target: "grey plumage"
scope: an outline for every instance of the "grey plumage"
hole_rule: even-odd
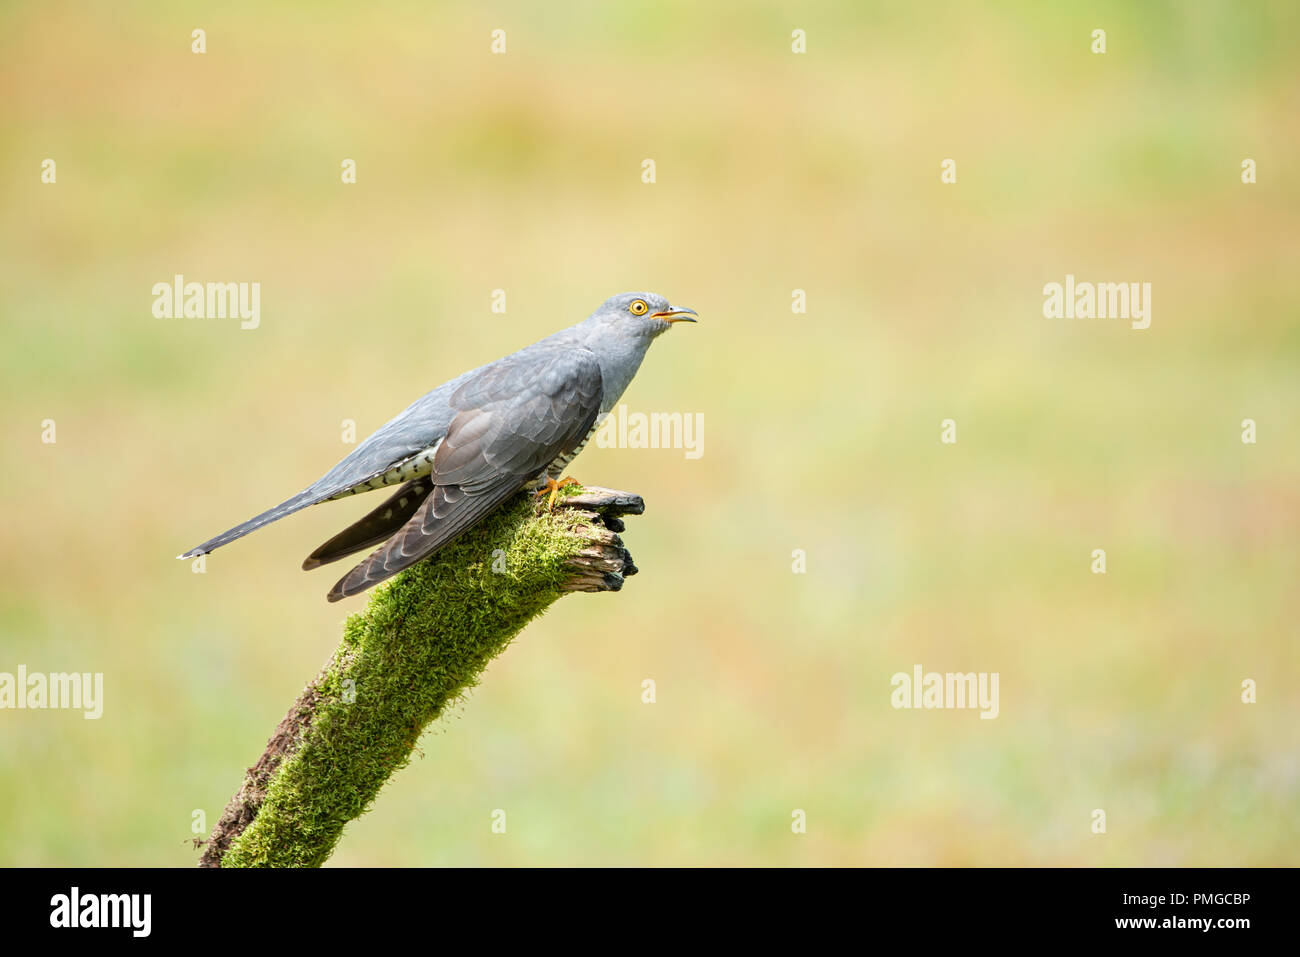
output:
[[[418,510],[433,489],[431,477],[427,476],[409,481],[378,507],[318,547],[303,563],[302,570],[309,570],[341,559],[358,551],[386,540],[403,526]]]
[[[383,541],[384,545],[342,578],[327,595],[331,601],[363,591],[443,547],[522,489],[545,479],[555,479],[588,439],[601,413],[611,410],[637,370],[651,341],[677,321],[694,321],[694,311],[672,307],[665,298],[649,293],[627,293],[611,298],[584,321],[510,355],[459,376],[424,395],[374,433],[314,484],[278,505],[184,553],[180,559],[208,553],[274,521],[323,501],[400,482],[404,485],[383,504],[322,545],[303,564],[304,569],[317,567]]]

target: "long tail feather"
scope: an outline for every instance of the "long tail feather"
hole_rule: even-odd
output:
[[[268,524],[320,501],[321,497],[310,490],[305,490],[282,503],[224,532],[178,556],[181,560],[212,552],[215,549],[238,539]]]
[[[402,486],[381,505],[318,547],[303,563],[302,568],[308,570],[333,562],[387,539],[400,529],[422,505],[434,486],[428,477],[414,479]]]

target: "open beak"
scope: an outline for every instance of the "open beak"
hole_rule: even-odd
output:
[[[686,308],[677,308],[675,307],[667,311],[659,312],[652,314],[652,318],[661,319],[670,323],[685,321],[690,322],[698,322],[697,314],[694,310]]]

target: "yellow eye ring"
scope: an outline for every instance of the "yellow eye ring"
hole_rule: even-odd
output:
[[[648,305],[644,300],[636,299],[628,307],[630,312],[636,316],[643,316],[648,310]]]

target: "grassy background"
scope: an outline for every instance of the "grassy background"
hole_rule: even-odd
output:
[[[704,413],[706,451],[588,449],[575,476],[644,493],[650,510],[626,534],[642,572],[621,595],[567,597],[494,663],[482,685],[344,837],[332,864],[1281,864],[1298,860],[1300,374],[1297,27],[1294,3],[929,4],[791,3],[723,4],[10,3],[0,7],[0,502],[0,671],[104,671],[105,715],[0,711],[0,864],[192,864],[191,814],[214,821],[285,709],[335,646],[349,604],[325,604],[330,572],[299,573],[302,557],[377,500],[315,508],[215,554],[201,576],[171,556],[305,486],[344,454],[339,422],[355,418],[362,436],[437,383],[579,319],[615,291],[649,288],[700,310],[703,321],[659,340],[626,398],[633,409]],[[1001,716],[892,710],[889,678],[916,665],[1001,673]],[[1081,279],[1152,282],[1152,325],[1043,319],[1041,287],[1069,272]],[[153,318],[151,285],[174,275],[262,283],[262,324]],[[507,30],[508,55],[488,54],[491,29]],[[1259,681],[1259,704],[1239,703],[1241,679]],[[1240,184],[1242,158],[1258,160],[1259,184]],[[1091,549],[1107,549],[1109,573],[1089,573]],[[339,183],[342,158],[358,161],[358,184]],[[808,290],[808,314],[790,314],[793,288]],[[1088,52],[1095,27],[1108,30],[1108,54]],[[952,417],[959,443],[940,445],[939,421]],[[808,834],[790,834],[791,809],[808,812]],[[1089,832],[1091,809],[1107,810],[1108,834]],[[207,29],[208,53],[190,53],[190,30]],[[39,183],[43,158],[57,159],[57,185]],[[793,28],[808,31],[808,54],[790,54]],[[1240,443],[1244,417],[1258,421],[1258,445]],[[958,184],[939,183],[945,157],[957,159]],[[496,287],[508,290],[507,315],[488,310]],[[644,157],[657,159],[658,183],[640,183]],[[794,548],[807,550],[808,574],[790,574]],[[57,445],[39,442],[44,418],[57,420]],[[645,677],[657,680],[658,703],[640,703]],[[495,808],[508,811],[507,834],[490,833]]]

